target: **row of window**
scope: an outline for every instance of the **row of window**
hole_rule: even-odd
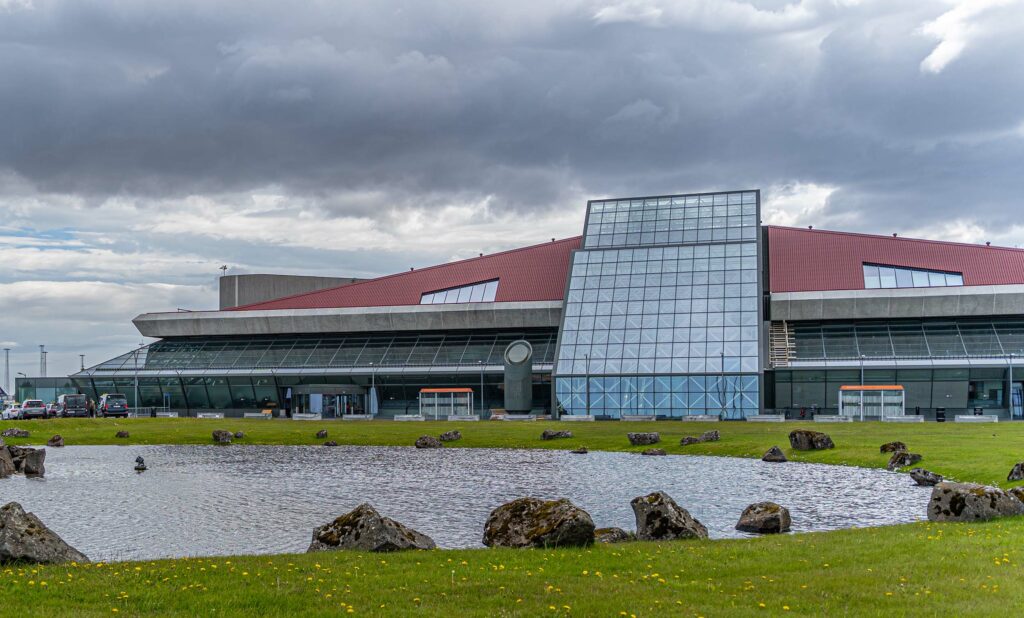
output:
[[[294,338],[211,340],[180,340],[158,341],[137,351],[127,353],[96,366],[94,370],[100,372],[131,372],[137,369],[203,370],[213,368],[270,368],[404,366],[487,364],[501,364],[505,348],[514,340],[524,338],[534,347],[534,363],[553,363],[555,333],[551,331],[529,331],[517,333],[497,332],[479,332],[471,334],[437,334],[418,336],[353,337],[316,339],[312,338]]]
[[[795,360],[879,358],[971,357],[975,356],[1002,357],[1010,354],[1024,355],[1024,322],[1005,321],[955,321],[903,321],[891,323],[850,323],[792,324]]]
[[[745,240],[756,240],[758,227],[728,227],[730,228],[632,233],[599,234],[593,233],[584,236],[584,244],[585,248],[648,245],[692,243],[736,241]]]
[[[677,417],[693,414],[723,415],[727,418],[738,418],[757,413],[758,407],[759,380],[757,376],[726,375],[722,376],[693,375],[689,376],[645,376],[556,378],[555,385],[557,404],[561,414],[606,416],[617,417],[623,414],[655,414],[660,416]]]
[[[629,211],[664,208],[692,207],[697,206],[719,206],[741,204],[757,204],[757,192],[722,192],[716,193],[679,195],[628,199],[594,200],[589,203],[589,212],[606,212]]]
[[[752,213],[747,215],[737,216],[721,216],[697,217],[695,212],[690,218],[684,218],[682,212],[672,214],[677,218],[668,218],[669,211],[661,211],[667,214],[664,218],[654,218],[654,213],[650,213],[651,217],[641,220],[627,219],[622,215],[617,216],[623,221],[598,223],[592,216],[588,230],[589,235],[604,234],[659,232],[745,227],[757,226],[756,215]],[[604,218],[609,219],[607,214]]]
[[[498,280],[489,281],[433,292],[426,293],[421,296],[420,304],[441,304],[464,303],[494,302],[498,285]]]
[[[866,289],[892,288],[916,288],[960,286],[964,285],[962,273],[958,273],[869,264],[863,264],[863,270]]]

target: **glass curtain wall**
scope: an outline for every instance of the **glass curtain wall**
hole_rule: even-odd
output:
[[[757,412],[759,404],[760,261],[758,235],[759,197],[758,192],[731,192],[589,202],[583,248],[573,256],[555,371],[555,391],[559,413],[615,417],[634,414],[674,417],[692,414],[712,414],[738,419]]]

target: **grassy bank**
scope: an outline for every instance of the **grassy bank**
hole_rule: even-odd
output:
[[[1022,545],[1024,518],[973,525],[926,524],[753,539],[706,542],[639,543],[574,550],[475,550],[422,552],[386,555],[339,552],[317,554],[195,559],[101,565],[0,568],[0,605],[7,615],[82,616],[132,616],[173,615],[324,616],[344,614],[379,616],[528,616],[553,615],[602,616],[744,616],[791,615],[984,616],[1007,615],[1024,606]]]
[[[951,478],[1007,486],[1006,477],[1013,464],[1024,459],[1024,423],[1008,423],[969,425],[950,423],[897,424],[883,423],[822,424],[806,423],[695,423],[672,422],[644,423],[604,422],[585,423],[533,422],[487,422],[465,423],[433,422],[319,422],[243,419],[207,420],[185,419],[62,419],[0,423],[0,429],[18,425],[33,432],[27,439],[6,438],[9,444],[42,444],[55,432],[64,436],[67,445],[125,444],[211,444],[211,430],[221,428],[245,432],[244,444],[314,445],[323,443],[314,436],[319,429],[328,429],[330,439],[346,445],[412,445],[417,436],[459,428],[465,438],[448,446],[455,447],[540,448],[567,449],[582,445],[592,450],[639,451],[643,448],[630,446],[625,434],[630,431],[660,431],[663,447],[671,454],[694,454],[759,458],[771,445],[781,446],[791,460],[883,468],[889,458],[879,453],[880,444],[896,439],[907,443],[911,451],[924,455],[920,465]],[[829,451],[803,452],[789,450],[788,433],[798,426],[829,432],[837,446]],[[681,447],[678,440],[687,435],[698,435],[709,428],[721,431],[721,441]],[[539,440],[544,428],[570,429],[576,435],[572,439],[548,441]],[[130,432],[129,439],[114,438],[118,429]]]

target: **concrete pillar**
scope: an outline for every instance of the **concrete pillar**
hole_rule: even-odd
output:
[[[533,351],[532,346],[526,340],[517,340],[508,345],[504,353],[504,385],[505,397],[504,406],[507,411],[515,413],[528,413],[533,407],[532,395],[532,367]]]

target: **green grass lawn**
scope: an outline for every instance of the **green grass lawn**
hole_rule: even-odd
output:
[[[1024,518],[973,525],[927,524],[738,540],[637,543],[570,550],[471,550],[368,554],[351,552],[174,560],[96,565],[0,567],[0,603],[5,615],[72,616],[222,616],[325,616],[348,614],[379,616],[677,616],[855,615],[902,616],[1011,616],[1024,607],[1024,547]]]
[[[305,555],[249,556],[70,566],[0,566],[0,607],[5,615],[87,616],[92,615],[290,615],[359,615],[522,616],[574,614],[580,616],[906,615],[983,616],[1016,614],[1023,605],[1024,517],[979,524],[918,524],[750,539],[626,544],[575,550],[448,550],[381,555],[340,552]],[[882,467],[888,458],[877,450],[881,443],[900,439],[925,457],[921,465],[950,477],[1006,486],[1005,477],[1014,462],[1024,459],[1024,424],[965,425],[947,424],[680,423],[500,423],[299,422],[250,420],[136,419],[71,419],[0,423],[0,429],[15,425],[32,431],[28,439],[6,439],[9,444],[41,444],[55,432],[64,435],[67,444],[208,444],[213,429],[242,430],[247,444],[320,444],[314,433],[323,428],[342,445],[411,445],[416,437],[458,427],[465,437],[450,447],[569,448],[585,446],[592,450],[640,451],[626,440],[627,431],[660,431],[667,452],[757,458],[773,444],[783,448],[791,460]],[[838,446],[830,451],[796,452],[788,448],[787,434],[797,426],[827,431]],[[679,438],[715,428],[723,434],[719,442],[680,447]],[[541,442],[541,430],[551,427],[573,430],[574,439]],[[113,438],[121,429],[131,432],[127,440]]]
[[[894,440],[904,441],[912,451],[924,455],[921,466],[955,479],[1007,486],[1006,477],[1015,462],[1024,460],[1024,423],[973,424],[937,423],[903,424],[873,422],[836,424],[786,423],[593,422],[589,423],[544,422],[475,422],[471,423],[375,421],[371,422],[305,421],[242,419],[205,420],[187,419],[56,419],[0,423],[0,429],[16,425],[33,432],[27,439],[6,438],[9,444],[43,444],[52,434],[61,433],[67,445],[112,444],[212,444],[211,431],[222,428],[247,434],[240,444],[314,445],[324,442],[314,437],[319,429],[327,429],[331,440],[350,445],[412,445],[418,436],[459,428],[465,437],[448,447],[477,447],[570,449],[581,445],[593,450],[640,451],[644,448],[630,446],[625,433],[632,431],[659,431],[662,437],[662,447],[671,454],[693,454],[759,458],[771,445],[781,446],[790,460],[884,468],[889,458],[878,450],[882,443]],[[808,452],[790,450],[787,434],[797,426],[828,432],[836,444],[835,450]],[[681,447],[678,440],[687,435],[698,435],[709,428],[721,431],[721,441]],[[540,434],[546,428],[569,429],[576,435],[572,439],[541,441]],[[128,440],[113,437],[119,429],[130,432]]]

